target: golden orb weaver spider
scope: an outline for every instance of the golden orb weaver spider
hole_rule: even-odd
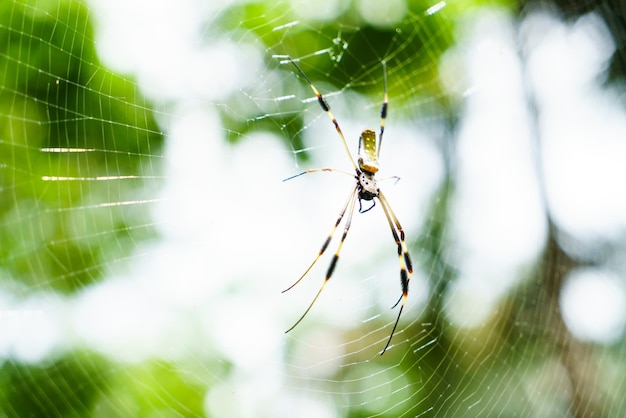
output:
[[[354,175],[342,171],[329,168],[310,169],[285,179],[286,181],[307,173],[318,172],[338,172],[355,177],[356,183],[350,192],[330,233],[324,242],[317,256],[301,276],[293,284],[283,291],[283,293],[291,289],[299,283],[308,273],[325,252],[331,241],[337,228],[347,212],[343,233],[335,253],[329,265],[322,285],[306,310],[293,326],[284,333],[290,332],[304,319],[315,303],[334,272],[341,250],[350,228],[353,214],[357,199],[359,203],[359,212],[364,213],[372,209],[375,205],[375,198],[379,201],[387,220],[397,247],[397,252],[400,265],[400,275],[402,295],[392,308],[402,302],[398,315],[386,344],[380,355],[384,354],[390,344],[399,321],[408,296],[408,286],[413,272],[411,260],[405,240],[405,234],[398,220],[389,203],[377,184],[375,176],[379,169],[378,162],[383,135],[388,105],[388,99],[386,69],[386,62],[382,61],[383,69],[384,97],[381,109],[381,118],[380,131],[377,143],[375,131],[368,129],[364,130],[359,138],[358,159],[358,166],[354,162],[339,124],[331,111],[330,106],[305,73],[291,57],[287,56],[287,60],[280,63],[291,63],[308,84],[314,93],[321,107],[329,117],[338,134],[355,171]],[[372,205],[364,210],[361,201],[372,201]]]

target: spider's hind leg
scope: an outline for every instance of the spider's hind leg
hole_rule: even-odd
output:
[[[301,281],[316,263],[325,251],[333,237],[335,231],[347,210],[346,221],[344,227],[344,231],[342,235],[337,248],[328,268],[323,282],[317,293],[308,307],[302,315],[285,333],[287,333],[294,329],[304,318],[312,308],[328,282],[332,276],[339,258],[341,250],[350,228],[358,192],[356,186],[351,192],[330,234],[324,243],[318,255],[302,276],[298,280],[285,290],[284,289],[283,293],[291,289]]]
[[[390,335],[384,348],[380,354],[384,354],[390,344],[398,324],[408,297],[409,288],[409,284],[413,271],[412,263],[406,243],[404,231],[391,207],[389,203],[383,194],[379,191],[379,196],[380,202],[386,217],[395,242],[397,246],[397,252],[399,260],[402,295],[394,307],[401,303],[399,312]]]

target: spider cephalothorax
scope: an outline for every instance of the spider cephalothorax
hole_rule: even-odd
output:
[[[374,198],[379,196],[379,190],[375,179],[373,174],[365,172],[361,172],[357,171],[358,195],[359,199],[366,200],[366,201],[373,200]]]

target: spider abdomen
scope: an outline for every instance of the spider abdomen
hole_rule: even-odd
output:
[[[361,134],[359,141],[359,149],[358,164],[360,169],[368,173],[374,174],[379,170],[377,158],[377,148],[376,135],[374,131],[370,129],[366,129]]]

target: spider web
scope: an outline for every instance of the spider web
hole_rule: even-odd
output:
[[[334,417],[383,416],[623,416],[626,348],[625,202],[624,15],[614,2],[498,3],[331,1],[256,2],[14,1],[0,5],[0,340],[0,416],[295,416]],[[404,228],[414,267],[408,301],[388,352],[380,356],[398,312],[392,308],[401,293],[396,247],[380,206],[355,216],[332,278],[306,318],[285,336],[318,291],[343,229],[339,228],[326,254],[296,287],[282,294],[306,270],[326,238],[355,180],[339,173],[314,173],[281,182],[305,169],[326,167],[349,172],[352,168],[331,122],[286,56],[292,57],[327,99],[355,158],[360,131],[379,128],[385,62],[390,105],[380,155],[380,184]]]

